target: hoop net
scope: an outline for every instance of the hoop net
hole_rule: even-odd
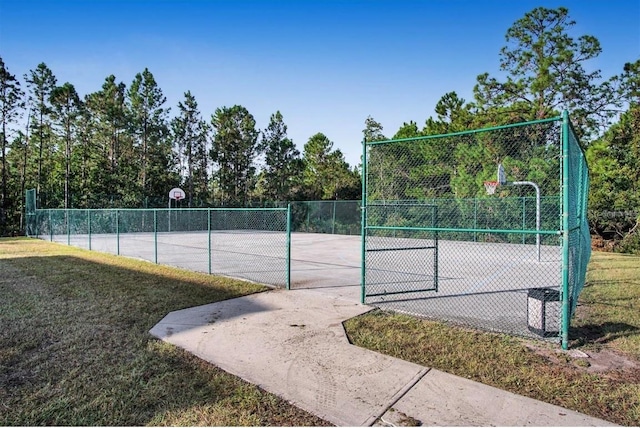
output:
[[[182,198],[183,200],[183,197],[181,193],[176,191],[173,195],[173,199],[175,199],[177,201],[181,200]]]
[[[494,194],[499,183],[497,182],[499,181],[485,181],[484,183],[485,189],[487,194],[490,195]]]

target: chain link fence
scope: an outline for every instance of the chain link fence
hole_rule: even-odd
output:
[[[291,288],[291,231],[362,236],[362,302],[386,309],[488,330],[562,341],[563,348],[568,345],[568,328],[582,288],[590,255],[590,238],[587,220],[588,167],[566,113],[557,118],[445,135],[364,143],[363,161],[363,201],[306,201],[269,203],[280,208],[74,209],[36,209],[36,191],[26,192],[27,235],[90,249],[123,255],[198,271],[226,275],[277,286]],[[506,179],[491,196],[486,193],[485,182],[495,180],[501,164]]]
[[[361,231],[361,200],[328,200],[326,201],[295,201],[290,203],[292,214],[292,231],[297,232],[318,233],[348,235],[360,235]]]
[[[289,210],[285,208],[229,209],[53,209],[35,210],[29,217],[29,236],[87,249],[131,257],[190,270],[239,278],[279,287],[290,287],[290,249]]]
[[[301,232],[349,235],[360,235],[361,211],[361,200],[331,200],[309,201],[253,201],[242,207],[231,207],[212,204],[207,205],[202,201],[194,201],[195,206],[189,207],[186,199],[174,202],[175,208],[181,210],[199,208],[287,208],[290,204],[292,219],[292,232]],[[167,198],[146,198],[141,201],[125,201],[121,197],[108,195],[100,199],[92,200],[91,206],[81,206],[85,203],[72,205],[72,208],[83,209],[161,209],[167,207]],[[36,202],[36,195],[35,190],[28,190],[27,195],[27,203],[32,202],[32,209],[26,213],[35,212]],[[51,198],[42,197],[52,203],[38,208],[60,209],[59,201],[55,201]],[[95,204],[105,202],[103,206]]]
[[[566,342],[570,316],[583,282],[589,255],[589,233],[586,221],[586,201],[588,190],[588,173],[585,158],[571,130],[568,117],[551,119],[453,134],[364,143],[363,189],[365,212],[363,222],[363,260],[362,301],[381,308],[488,330],[532,337],[548,337]],[[484,183],[497,179],[500,164],[507,177],[492,196],[487,194]],[[568,217],[572,219],[568,225],[562,222]]]
[[[569,298],[564,300],[563,322],[568,325],[577,305],[578,297],[585,284],[586,271],[591,252],[591,239],[588,221],[588,210],[589,176],[585,156],[569,120],[565,112],[563,134],[563,139],[566,143],[563,147],[563,203],[566,208],[563,218],[563,228],[565,245],[563,256],[563,276],[564,292]],[[568,331],[564,331],[565,336],[562,340],[568,340]]]

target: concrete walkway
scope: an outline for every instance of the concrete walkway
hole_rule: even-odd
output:
[[[150,331],[152,335],[186,350],[232,374],[236,375],[338,426],[403,425],[480,426],[610,426],[614,424],[555,406],[520,396],[436,370],[360,348],[349,344],[342,325],[343,321],[369,311],[370,307],[314,290],[275,290],[170,313]]]

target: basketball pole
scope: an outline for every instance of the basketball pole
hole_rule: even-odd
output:
[[[173,188],[169,191],[168,212],[168,231],[171,232],[171,200],[174,199],[178,201],[184,198],[185,197],[185,193],[181,188],[177,187],[174,188]],[[177,210],[177,201],[175,205],[175,206]]]
[[[540,228],[541,226],[541,202],[540,191],[539,187],[536,183],[529,181],[520,181],[508,182],[506,178],[506,174],[502,164],[498,165],[497,179],[498,185],[528,185],[534,187],[536,194],[536,243],[537,261],[540,263],[541,259]]]
[[[528,185],[534,187],[536,194],[536,232],[537,230],[536,239],[537,261],[540,262],[541,258],[540,233],[539,234],[541,223],[540,219],[541,205],[540,190],[538,185],[536,183],[528,181],[516,181],[512,182],[508,182],[507,184],[512,185]]]

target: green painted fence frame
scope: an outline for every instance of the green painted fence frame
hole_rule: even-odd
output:
[[[381,227],[369,225],[367,215],[369,206],[373,203],[368,196],[368,157],[370,148],[379,145],[384,145],[437,138],[458,136],[480,132],[497,131],[517,127],[550,122],[561,122],[560,141],[559,166],[561,207],[560,230],[531,230],[525,228],[525,200],[523,197],[523,221],[521,229],[490,229],[476,228],[475,219],[473,228],[423,227],[395,227],[400,230],[474,233],[474,240],[477,233],[505,233],[522,234],[523,243],[526,236],[535,234],[560,236],[562,250],[561,273],[561,315],[560,338],[562,349],[568,349],[570,323],[580,292],[584,286],[587,265],[590,257],[590,237],[587,219],[587,205],[589,186],[589,176],[586,158],[573,129],[568,113],[564,111],[561,116],[542,120],[460,132],[450,134],[380,141],[362,141],[362,150],[361,251],[361,301],[364,305],[366,299],[367,243],[368,232]]]
[[[172,230],[167,229],[162,231],[168,233],[193,232],[207,232],[206,247],[209,274],[216,274],[212,268],[212,232],[238,229],[238,222],[233,220],[239,217],[249,218],[250,214],[263,214],[260,219],[265,228],[259,228],[259,224],[252,224],[249,231],[283,233],[282,266],[285,289],[291,289],[291,205],[284,208],[191,208],[125,209],[121,208],[99,209],[39,209],[29,203],[27,215],[27,236],[38,238],[45,236],[50,241],[54,241],[54,236],[61,236],[67,245],[72,245],[73,236],[82,236],[89,250],[94,250],[94,235],[113,235],[115,239],[115,255],[121,255],[121,240],[129,233],[149,233],[153,238],[153,254],[148,261],[158,264],[159,218],[159,213],[168,218],[181,219],[181,223],[173,225]],[[127,224],[123,224],[123,216],[126,215],[141,219],[150,214],[153,222],[144,230],[127,230]],[[199,212],[207,217],[206,222],[189,230],[179,230],[178,226],[192,226],[189,222],[189,216]],[[100,219],[103,223],[112,220],[110,229],[99,229],[95,223]],[[213,214],[223,215],[223,224],[212,225]],[[35,190],[29,190],[26,195],[28,200],[35,198]],[[232,222],[227,225],[227,220]],[[274,225],[279,227],[274,229]]]

